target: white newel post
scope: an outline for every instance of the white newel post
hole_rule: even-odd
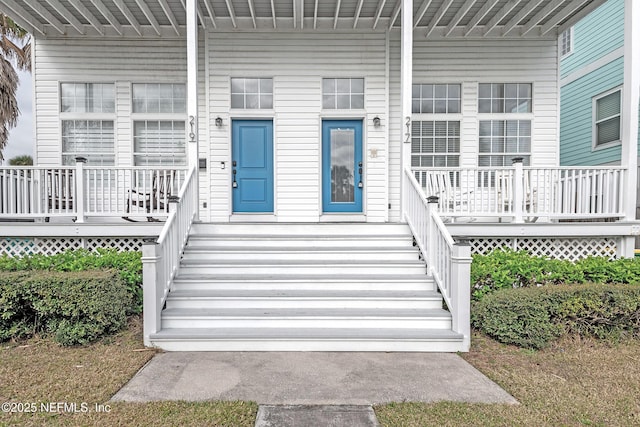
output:
[[[522,157],[517,157],[512,159],[512,163],[514,168],[513,185],[513,197],[514,221],[517,223],[524,223],[523,214],[524,186],[523,159]]]
[[[410,167],[411,149],[411,129],[412,97],[413,29],[413,0],[402,0],[401,29],[401,107],[402,111],[401,130],[401,163],[400,172],[401,198],[400,203],[401,215],[401,219],[406,220],[407,187],[408,181],[403,178],[405,168]]]
[[[187,60],[187,109],[188,121],[187,125],[188,135],[188,147],[187,151],[189,168],[195,168],[198,170],[199,146],[198,137],[198,38],[198,28],[197,7],[196,0],[186,0]],[[196,204],[195,210],[196,214],[195,220],[198,220],[199,204],[198,195],[200,191],[196,190]],[[198,176],[196,172],[193,177],[196,189],[199,189]]]
[[[456,308],[452,314],[452,330],[463,335],[463,341],[464,351],[468,351],[470,347],[470,292],[471,294],[470,283],[471,253],[470,243],[467,239],[459,238],[453,247],[451,277],[451,299]]]
[[[439,196],[429,196],[427,199],[427,219],[426,217],[427,225],[427,234],[425,243],[426,245],[426,254],[422,254],[426,257],[428,271],[428,275],[432,275],[434,269],[436,256],[435,252],[436,244],[436,225],[433,219],[433,213],[437,208],[439,200]]]
[[[161,297],[158,292],[157,282],[158,280],[159,258],[157,240],[155,237],[143,238],[142,252],[143,278],[143,337],[145,346],[151,346],[150,335],[159,331],[161,326],[161,309],[160,305]]]
[[[76,192],[74,203],[75,203],[77,217],[76,218],[76,223],[83,223],[85,220],[85,204],[86,196],[85,198],[84,177],[84,165],[87,161],[87,159],[83,157],[76,157],[76,168],[75,172]]]
[[[636,0],[625,0],[624,20],[624,89],[622,99],[622,150],[621,163],[626,169],[626,188],[624,204],[625,214],[625,219],[631,221],[636,219],[638,163],[638,120],[640,96],[640,2]],[[634,237],[623,238],[622,247],[619,252],[619,256],[632,257],[634,253]]]

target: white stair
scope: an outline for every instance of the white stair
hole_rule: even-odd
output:
[[[462,349],[462,336],[451,331],[451,316],[443,307],[442,299],[426,272],[407,225],[401,224],[210,224],[196,223],[193,227],[180,267],[162,314],[162,329],[150,337],[154,345],[169,351],[458,351]]]

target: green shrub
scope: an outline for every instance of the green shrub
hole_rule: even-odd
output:
[[[496,250],[487,255],[474,255],[471,267],[471,291],[473,300],[479,300],[488,294],[500,289],[513,288],[534,287],[567,283],[621,283],[625,284],[640,283],[640,259],[624,259],[610,260],[604,257],[589,257],[574,263],[570,261],[544,258],[529,255],[526,251],[507,250]]]
[[[22,257],[10,257],[5,254],[0,257],[0,271],[48,270],[65,272],[90,270],[95,269],[113,269],[118,271],[120,277],[125,281],[128,293],[127,298],[127,314],[138,314],[142,312],[142,265],[140,252],[119,252],[114,249],[99,249],[95,252],[81,249],[49,256],[39,254],[29,255]]]
[[[628,337],[640,337],[640,287],[624,285],[585,284],[581,285],[565,285],[520,289],[505,289],[488,295],[473,304],[471,313],[472,325],[500,342],[536,349],[545,347],[554,339],[565,333],[569,333],[605,339],[618,339]]]
[[[23,338],[40,332],[53,334],[55,340],[63,345],[86,344],[108,334],[118,331],[126,324],[127,289],[123,279],[115,270],[92,270],[80,272],[60,272],[40,271],[28,273],[18,272],[0,272],[0,342],[12,338]]]

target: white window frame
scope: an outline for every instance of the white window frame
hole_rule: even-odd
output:
[[[116,143],[117,125],[116,118],[117,98],[115,82],[95,81],[82,82],[78,81],[60,81],[58,87],[58,93],[60,128],[60,158],[61,164],[65,165],[65,157],[71,156],[78,157],[85,157],[90,164],[98,165],[102,165],[102,162],[95,162],[92,158],[90,150],[70,152],[64,150],[63,132],[64,128],[64,122],[79,121],[86,121],[111,122],[113,125],[113,138],[111,148],[111,153],[107,154],[100,153],[101,158],[108,155],[112,156],[112,161],[108,161],[106,165],[115,165],[117,160],[116,155]],[[62,112],[62,85],[66,84],[81,85],[92,84],[109,85],[113,86],[114,100],[113,112]]]
[[[592,98],[592,151],[596,151],[616,146],[621,145],[623,124],[622,109],[624,93],[622,86],[617,87],[597,95]],[[618,114],[619,120],[620,137],[618,140],[600,144],[599,145],[597,140],[598,136],[597,121],[597,101],[618,91],[620,92],[620,113]],[[616,116],[612,116],[600,121],[609,120]]]
[[[131,109],[131,145],[132,165],[139,166],[160,166],[170,168],[176,166],[186,166],[187,162],[187,133],[188,127],[187,123],[186,98],[185,94],[185,108],[184,112],[162,113],[133,113],[133,107],[134,103],[133,88],[136,84],[169,84],[173,85],[178,84],[182,84],[186,87],[186,83],[166,82],[133,82],[131,85],[131,97],[130,101]],[[137,158],[143,156],[148,153],[136,151],[135,144],[135,128],[137,122],[182,122],[185,128],[183,136],[184,161],[179,163],[160,165],[162,164],[139,164],[136,162]],[[167,153],[167,156],[172,156],[172,153]]]
[[[321,80],[321,106],[323,111],[329,111],[333,112],[338,111],[364,111],[366,108],[366,79],[363,77],[323,77]],[[337,84],[337,80],[349,80],[350,88],[348,93],[338,92],[337,85],[333,93],[325,93],[324,86],[325,80],[335,80]],[[360,95],[360,92],[352,92],[352,80],[362,80],[362,107],[352,107],[352,97],[355,95]],[[350,97],[349,108],[338,108],[338,104],[337,97],[340,95],[347,95]],[[335,101],[336,108],[327,108],[324,104],[324,97],[328,95],[334,96],[336,97]]]
[[[569,56],[573,53],[574,49],[574,27],[572,26],[561,33],[559,37],[559,46],[558,50],[560,54],[560,58],[563,59]],[[569,43],[568,50],[565,52],[563,51],[565,47],[565,34],[569,34]]]
[[[231,110],[238,111],[258,111],[262,112],[267,111],[273,111],[275,102],[274,91],[274,77],[253,77],[233,76],[229,78],[229,105]],[[246,80],[258,80],[258,92],[253,94],[258,96],[258,108],[249,108],[246,104],[246,97],[248,93],[246,91]],[[233,80],[237,80],[244,80],[245,91],[241,92],[233,92]],[[271,80],[271,92],[261,92],[261,80]],[[233,107],[233,95],[243,95],[243,107]],[[271,107],[262,107],[262,102],[263,96],[271,96]]]

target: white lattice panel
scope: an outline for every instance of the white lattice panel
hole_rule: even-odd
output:
[[[14,257],[31,254],[37,254],[52,255],[64,252],[68,250],[75,250],[83,248],[94,251],[98,248],[113,248],[119,251],[141,251],[142,243],[142,238],[114,238],[98,237],[96,238],[10,238],[0,239],[0,254],[5,254]]]
[[[472,254],[481,254],[485,255],[496,249],[505,248],[510,248],[516,250],[525,250],[534,256],[539,256],[558,259],[565,259],[573,261],[591,256],[603,256],[612,259],[616,257],[617,245],[616,240],[612,238],[479,238],[477,239],[472,239],[471,246]]]

